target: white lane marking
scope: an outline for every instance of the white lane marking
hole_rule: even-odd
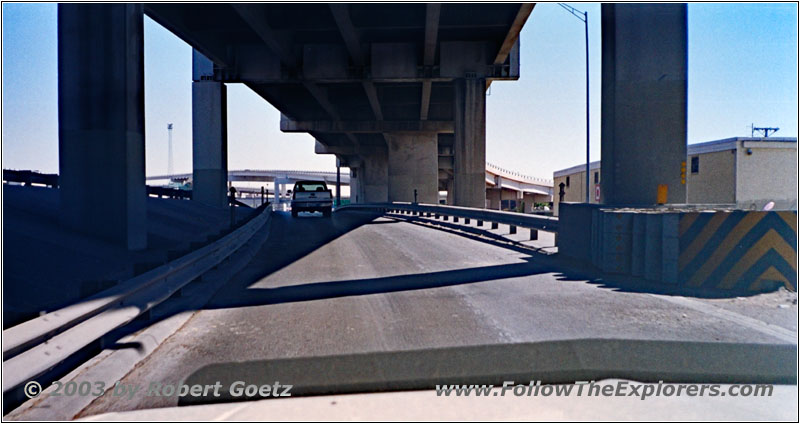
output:
[[[746,316],[713,305],[679,296],[668,296],[651,294],[651,296],[713,316],[722,319],[726,320],[794,344],[797,344],[798,336],[796,332]]]

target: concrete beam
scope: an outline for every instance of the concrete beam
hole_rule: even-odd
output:
[[[656,205],[660,184],[667,188],[667,203],[686,203],[686,187],[681,178],[681,167],[685,165],[687,150],[687,10],[686,4],[602,4],[602,168],[602,203],[614,205]]]
[[[438,36],[438,32],[441,4],[433,3],[428,3],[426,7],[425,38],[424,42],[423,65],[429,67],[435,65],[435,56]],[[432,85],[430,79],[422,82],[420,120],[427,120],[430,106],[430,100]]]
[[[264,9],[259,4],[231,4],[231,6],[272,51],[278,55],[283,63],[288,67],[294,69],[297,65],[297,59],[290,49],[286,48],[278,39],[269,24],[264,13]]]
[[[350,18],[349,9],[349,5],[345,4],[338,3],[334,4],[330,4],[329,7],[352,60],[355,65],[362,68],[366,62],[365,53],[360,41],[358,34]],[[363,79],[362,84],[376,119],[383,120],[383,115],[375,86],[373,82]]]
[[[329,7],[346,46],[354,62],[358,66],[363,66],[365,62],[365,55],[360,42],[358,35],[350,18],[349,9],[349,5],[341,3],[331,3]]]
[[[404,134],[392,133],[387,133],[388,153],[389,202],[414,202],[414,190],[418,191],[416,201],[423,203],[431,203],[436,204],[438,200],[438,174],[437,133]]]
[[[383,115],[377,92],[375,85],[370,81],[362,81],[362,85],[364,89],[370,104],[372,110],[376,120],[383,121]]]
[[[534,3],[525,3],[520,5],[519,10],[494,60],[493,64],[500,65],[505,62],[515,44],[517,44],[521,30],[532,11],[535,5]]]
[[[413,75],[419,75],[418,68],[418,50],[416,44],[412,43],[371,43],[371,74],[374,79],[403,79]]]
[[[343,78],[347,78],[349,63],[348,54],[344,47],[339,44],[329,43],[322,44],[308,43],[303,46],[303,61],[302,74],[304,81],[317,80],[327,80]]]
[[[454,132],[454,121],[340,121],[336,120],[332,121],[294,121],[282,115],[280,123],[280,129],[284,132],[307,132],[330,133],[375,133],[398,132],[412,133],[417,132],[427,132],[450,133]]]
[[[425,121],[428,119],[429,112],[430,106],[430,100],[432,88],[432,81],[424,81],[422,84],[421,102],[420,115],[420,120]]]
[[[315,140],[315,154],[324,154],[347,155],[352,155],[356,154],[356,150],[354,146],[329,146],[323,143],[318,140]]]
[[[426,66],[434,66],[437,41],[441,8],[441,4],[435,3],[427,3],[426,8],[425,33],[423,59],[423,64]]]
[[[144,249],[147,245],[144,122],[143,10],[141,4],[58,4],[58,86],[60,217],[62,223],[73,229],[121,244],[131,250]]]
[[[291,50],[284,45],[278,38],[275,33],[269,25],[260,5],[254,4],[231,4],[233,8],[258,35],[270,49],[278,55],[283,63],[290,69],[296,69],[298,65],[297,59]],[[328,114],[335,120],[339,119],[338,113],[330,102],[324,89],[320,87],[314,82],[307,80],[303,80],[302,84]],[[358,140],[352,133],[346,133],[347,137],[355,144],[359,144]]]
[[[454,165],[453,204],[457,206],[484,208],[485,204],[486,134],[485,93],[486,81],[482,78],[465,78],[455,81],[455,111]]]
[[[468,76],[471,78],[485,78],[490,76],[493,68],[491,65],[494,58],[493,46],[490,43],[482,41],[444,41],[440,43],[440,76],[460,79]]]
[[[192,83],[192,123],[193,145],[193,176],[192,199],[201,203],[217,207],[227,207],[227,129],[226,88],[223,82],[211,81],[199,81]]]

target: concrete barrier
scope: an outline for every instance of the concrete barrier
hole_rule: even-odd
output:
[[[689,286],[754,291],[773,289],[778,285],[797,291],[797,213],[790,211],[767,212],[755,211],[732,211],[728,212],[704,212],[682,213],[673,225],[678,235],[678,250],[676,260],[667,267],[677,274],[679,281]]]
[[[569,222],[569,225],[562,226],[559,229],[558,245],[560,254],[577,259],[593,262],[592,253],[596,250],[594,249],[595,237],[592,236],[593,230],[597,228],[593,223],[593,212],[599,208],[599,205],[568,203],[563,202],[560,204],[567,206],[560,211],[559,218],[559,222]]]
[[[84,301],[53,312],[3,331],[3,391],[4,395],[16,389],[26,382],[45,373],[94,341],[132,321],[172,295],[186,285],[231,256],[270,220],[272,208],[270,204],[250,220],[215,242],[130,280]]]
[[[606,273],[629,275],[672,285],[749,292],[772,290],[781,285],[792,291],[797,291],[797,212],[791,211],[693,210],[691,206],[659,209],[603,208],[599,205],[571,204],[561,204],[560,223],[559,254],[590,263]]]

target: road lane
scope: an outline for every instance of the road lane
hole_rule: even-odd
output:
[[[277,213],[272,221],[270,237],[246,269],[239,273],[201,310],[122,381],[146,386],[149,382],[180,383],[200,367],[214,363],[378,351],[577,338],[620,338],[781,343],[781,339],[694,308],[685,307],[650,294],[626,292],[592,283],[554,265],[550,259],[508,245],[487,243],[452,233],[387,218],[370,219],[362,213],[342,212],[330,219],[308,216],[292,219],[288,213]],[[176,405],[178,399],[139,396],[125,400],[106,395],[96,400],[81,415]]]

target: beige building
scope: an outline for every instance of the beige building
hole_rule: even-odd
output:
[[[798,172],[797,139],[778,137],[762,138],[736,137],[726,139],[688,145],[686,167],[687,203],[698,204],[731,205],[741,209],[762,209],[768,202],[774,202],[774,209],[787,210],[797,210]],[[561,200],[560,191],[563,183],[563,202],[585,202],[585,164],[554,172],[554,213],[558,215],[558,204]],[[601,186],[600,161],[590,163],[590,203],[598,203]]]

